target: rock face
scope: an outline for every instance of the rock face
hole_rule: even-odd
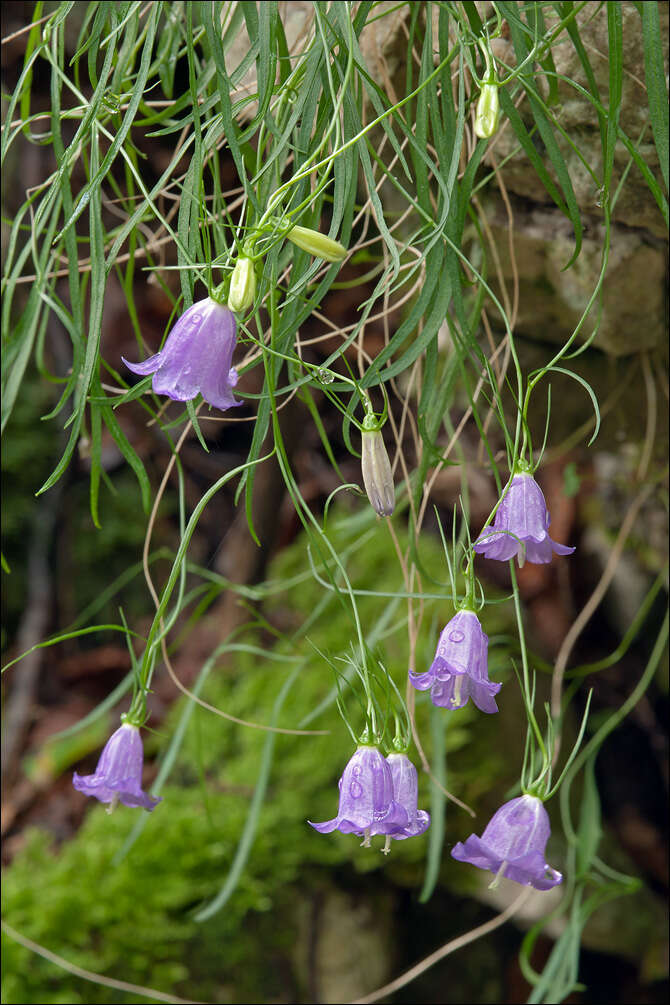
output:
[[[518,334],[535,340],[562,345],[570,337],[587,307],[600,275],[605,237],[605,225],[598,219],[587,220],[580,255],[569,269],[562,271],[574,251],[574,237],[570,222],[557,208],[516,198],[511,199],[514,226],[513,261],[509,245],[509,218],[501,198],[493,192],[484,205],[505,282],[512,286],[515,265],[519,276],[519,309],[515,329]],[[577,337],[578,344],[586,341],[598,325],[594,346],[613,356],[624,356],[661,346],[665,338],[666,267],[667,249],[663,242],[641,229],[615,224],[612,229],[612,238],[601,303],[597,299],[590,309]],[[500,282],[492,276],[492,288],[500,294]]]
[[[588,88],[585,73],[572,41],[566,35],[551,49],[559,79],[559,105],[552,109],[557,121],[556,138],[567,167],[584,225],[583,251],[570,269],[562,272],[575,246],[570,221],[555,207],[509,126],[502,127],[486,155],[493,166],[506,159],[500,173],[501,184],[513,195],[513,244],[520,285],[518,333],[542,341],[565,343],[586,308],[601,271],[605,232],[596,179],[602,175],[602,151],[596,111],[589,100],[567,80]],[[611,245],[600,305],[594,303],[576,340],[579,344],[590,337],[602,311],[594,346],[616,357],[660,347],[666,342],[667,231],[661,212],[637,166],[631,166],[614,206]],[[646,90],[641,18],[633,2],[621,4],[624,46],[623,97],[619,124],[663,187],[658,158],[651,131]],[[609,72],[606,4],[594,12],[590,4],[577,15],[581,39],[590,61],[603,104],[608,104]],[[510,221],[502,199],[492,190],[485,205],[505,281],[512,280],[513,270],[509,246]],[[622,141],[616,147],[612,192],[616,190],[631,160]],[[513,43],[503,38],[494,40],[493,47],[502,64],[515,65]],[[659,4],[666,66],[669,5]],[[533,119],[526,100],[517,109],[529,127]],[[535,78],[539,90],[547,94],[546,80],[540,71]],[[546,168],[552,174],[551,162],[545,157]]]
[[[556,138],[567,166],[580,211],[600,218],[600,193],[590,171],[597,177],[602,174],[602,148],[596,112],[589,99],[572,84],[588,89],[586,75],[572,41],[564,32],[551,49],[558,76],[559,104],[552,109],[558,124],[573,143],[556,131]],[[662,186],[659,162],[651,130],[646,88],[641,18],[635,3],[625,2],[621,4],[624,59],[620,127],[638,148],[645,162]],[[662,239],[667,237],[664,221],[652,194],[637,169],[633,168],[616,204],[614,222],[637,228],[644,228]],[[606,4],[595,10],[588,4],[577,15],[576,23],[598,87],[603,105],[607,107],[609,84],[609,48]],[[511,130],[502,130],[496,145],[497,160],[512,154],[504,169],[505,183],[510,191],[540,203],[548,203],[549,197],[524,153],[514,154],[517,143]],[[512,43],[505,38],[493,40],[492,49],[503,64],[514,66],[516,62]],[[613,185],[614,191],[631,159],[622,142],[616,148]],[[668,66],[668,38],[669,4],[660,3],[659,10],[664,51],[664,65]],[[536,75],[536,84],[545,97],[548,92],[546,79],[541,72]],[[518,109],[527,126],[532,121],[529,109],[523,103]],[[547,10],[545,20],[548,28],[557,23],[558,18]]]

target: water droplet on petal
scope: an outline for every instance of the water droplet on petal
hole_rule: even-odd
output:
[[[193,314],[191,318],[191,323],[194,324],[198,324],[200,323],[202,319],[201,315],[197,314]]]
[[[362,767],[359,765],[355,765],[352,770],[352,774],[356,777],[360,776],[362,771]]]
[[[350,784],[350,794],[352,798],[357,799],[361,797],[363,791],[362,786],[357,782],[355,781]]]
[[[448,637],[451,642],[455,643],[459,643],[463,641],[465,637],[464,633],[459,630],[454,630],[450,632]]]

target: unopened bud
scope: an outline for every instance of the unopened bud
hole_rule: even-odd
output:
[[[251,259],[244,257],[239,257],[235,265],[231,278],[228,295],[228,306],[234,313],[240,313],[249,309],[254,301],[256,289],[256,281],[254,264]]]
[[[362,459],[361,463],[363,479],[367,495],[374,510],[381,516],[390,516],[393,512],[395,504],[394,485],[390,463],[381,431],[377,428],[371,429],[364,428],[362,432]],[[364,425],[374,423],[374,417],[369,416],[364,419]]]
[[[317,231],[300,226],[293,226],[285,236],[296,245],[314,256],[329,262],[336,262],[341,260],[347,255],[347,249],[341,244]]]
[[[497,130],[500,116],[498,85],[493,83],[483,83],[477,105],[474,130],[477,137],[487,139],[494,135]]]

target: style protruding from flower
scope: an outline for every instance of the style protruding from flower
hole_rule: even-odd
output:
[[[463,708],[470,697],[481,711],[491,714],[498,711],[495,697],[502,684],[491,682],[488,677],[488,636],[484,633],[475,611],[465,609],[457,612],[442,631],[433,662],[428,671],[421,673],[409,672],[410,683],[419,691],[431,690],[431,702],[436,706],[451,709]]]
[[[139,728],[129,723],[123,723],[112,735],[103,749],[94,774],[86,776],[82,776],[75,772],[73,776],[73,786],[85,795],[95,797],[101,802],[110,804],[109,813],[119,801],[128,807],[141,807],[151,812],[160,800],[145,793],[141,788],[143,764],[143,746]]]
[[[237,383],[237,372],[231,365],[236,342],[236,322],[232,311],[226,306],[209,297],[196,303],[183,314],[172,329],[162,350],[141,363],[134,364],[122,359],[126,366],[141,377],[153,373],[152,387],[154,392],[178,401],[192,400],[200,392],[205,401],[214,407],[224,410],[242,404],[233,397],[232,390]]]
[[[486,82],[482,86],[476,109],[474,132],[478,138],[487,139],[493,136],[497,130],[500,116],[500,110],[498,88],[498,84]]]
[[[334,829],[346,834],[353,833],[364,837],[364,845],[369,846],[370,837],[379,834],[390,835],[411,827],[411,823],[407,810],[395,800],[393,778],[390,765],[376,747],[361,745],[350,759],[339,781],[339,803],[338,814],[334,819],[321,823],[309,822],[312,827],[321,833],[331,833]]]
[[[495,514],[493,526],[484,529],[474,545],[474,551],[491,559],[506,561],[516,556],[520,567],[527,561],[538,564],[551,562],[553,553],[564,555],[572,554],[576,549],[555,542],[549,536],[550,518],[542,491],[532,475],[526,471],[514,474]]]
[[[313,229],[295,225],[286,233],[286,237],[294,244],[314,256],[332,263],[340,261],[346,256],[347,250],[341,243]]]
[[[242,313],[248,310],[253,304],[256,291],[256,278],[253,260],[244,256],[240,256],[235,265],[231,277],[228,296],[228,306],[234,313]]]
[[[531,886],[540,891],[547,891],[562,882],[562,875],[547,864],[545,858],[545,851],[550,832],[550,824],[547,812],[539,798],[527,794],[508,801],[493,816],[484,831],[481,838],[473,834],[463,843],[456,844],[451,852],[452,857],[458,860],[495,873],[497,878],[504,876],[522,885]]]
[[[395,505],[395,490],[390,462],[381,431],[377,426],[376,421],[373,415],[367,415],[363,421],[361,467],[364,484],[369,501],[378,515],[383,516],[390,516],[393,512]]]
[[[418,780],[416,767],[404,753],[392,752],[386,759],[391,771],[394,801],[403,808],[408,817],[408,825],[390,834],[393,839],[400,840],[423,834],[430,825],[430,815],[426,811],[418,810]]]

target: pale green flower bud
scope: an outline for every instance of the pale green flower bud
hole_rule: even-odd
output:
[[[498,86],[493,83],[483,83],[477,105],[474,130],[477,137],[487,139],[494,135],[497,130],[500,116]]]
[[[228,297],[228,306],[234,313],[240,313],[249,309],[254,301],[256,289],[256,278],[253,260],[245,257],[239,257],[234,267],[230,283]]]
[[[347,255],[347,249],[338,242],[317,231],[300,226],[293,226],[285,236],[297,246],[315,256],[329,262],[336,262],[341,260]]]
[[[379,516],[390,516],[393,512],[395,504],[394,483],[389,459],[381,431],[376,428],[368,429],[364,428],[362,432],[362,458],[361,465],[364,484],[370,503]],[[375,421],[374,416],[366,416],[362,425],[373,425]]]

